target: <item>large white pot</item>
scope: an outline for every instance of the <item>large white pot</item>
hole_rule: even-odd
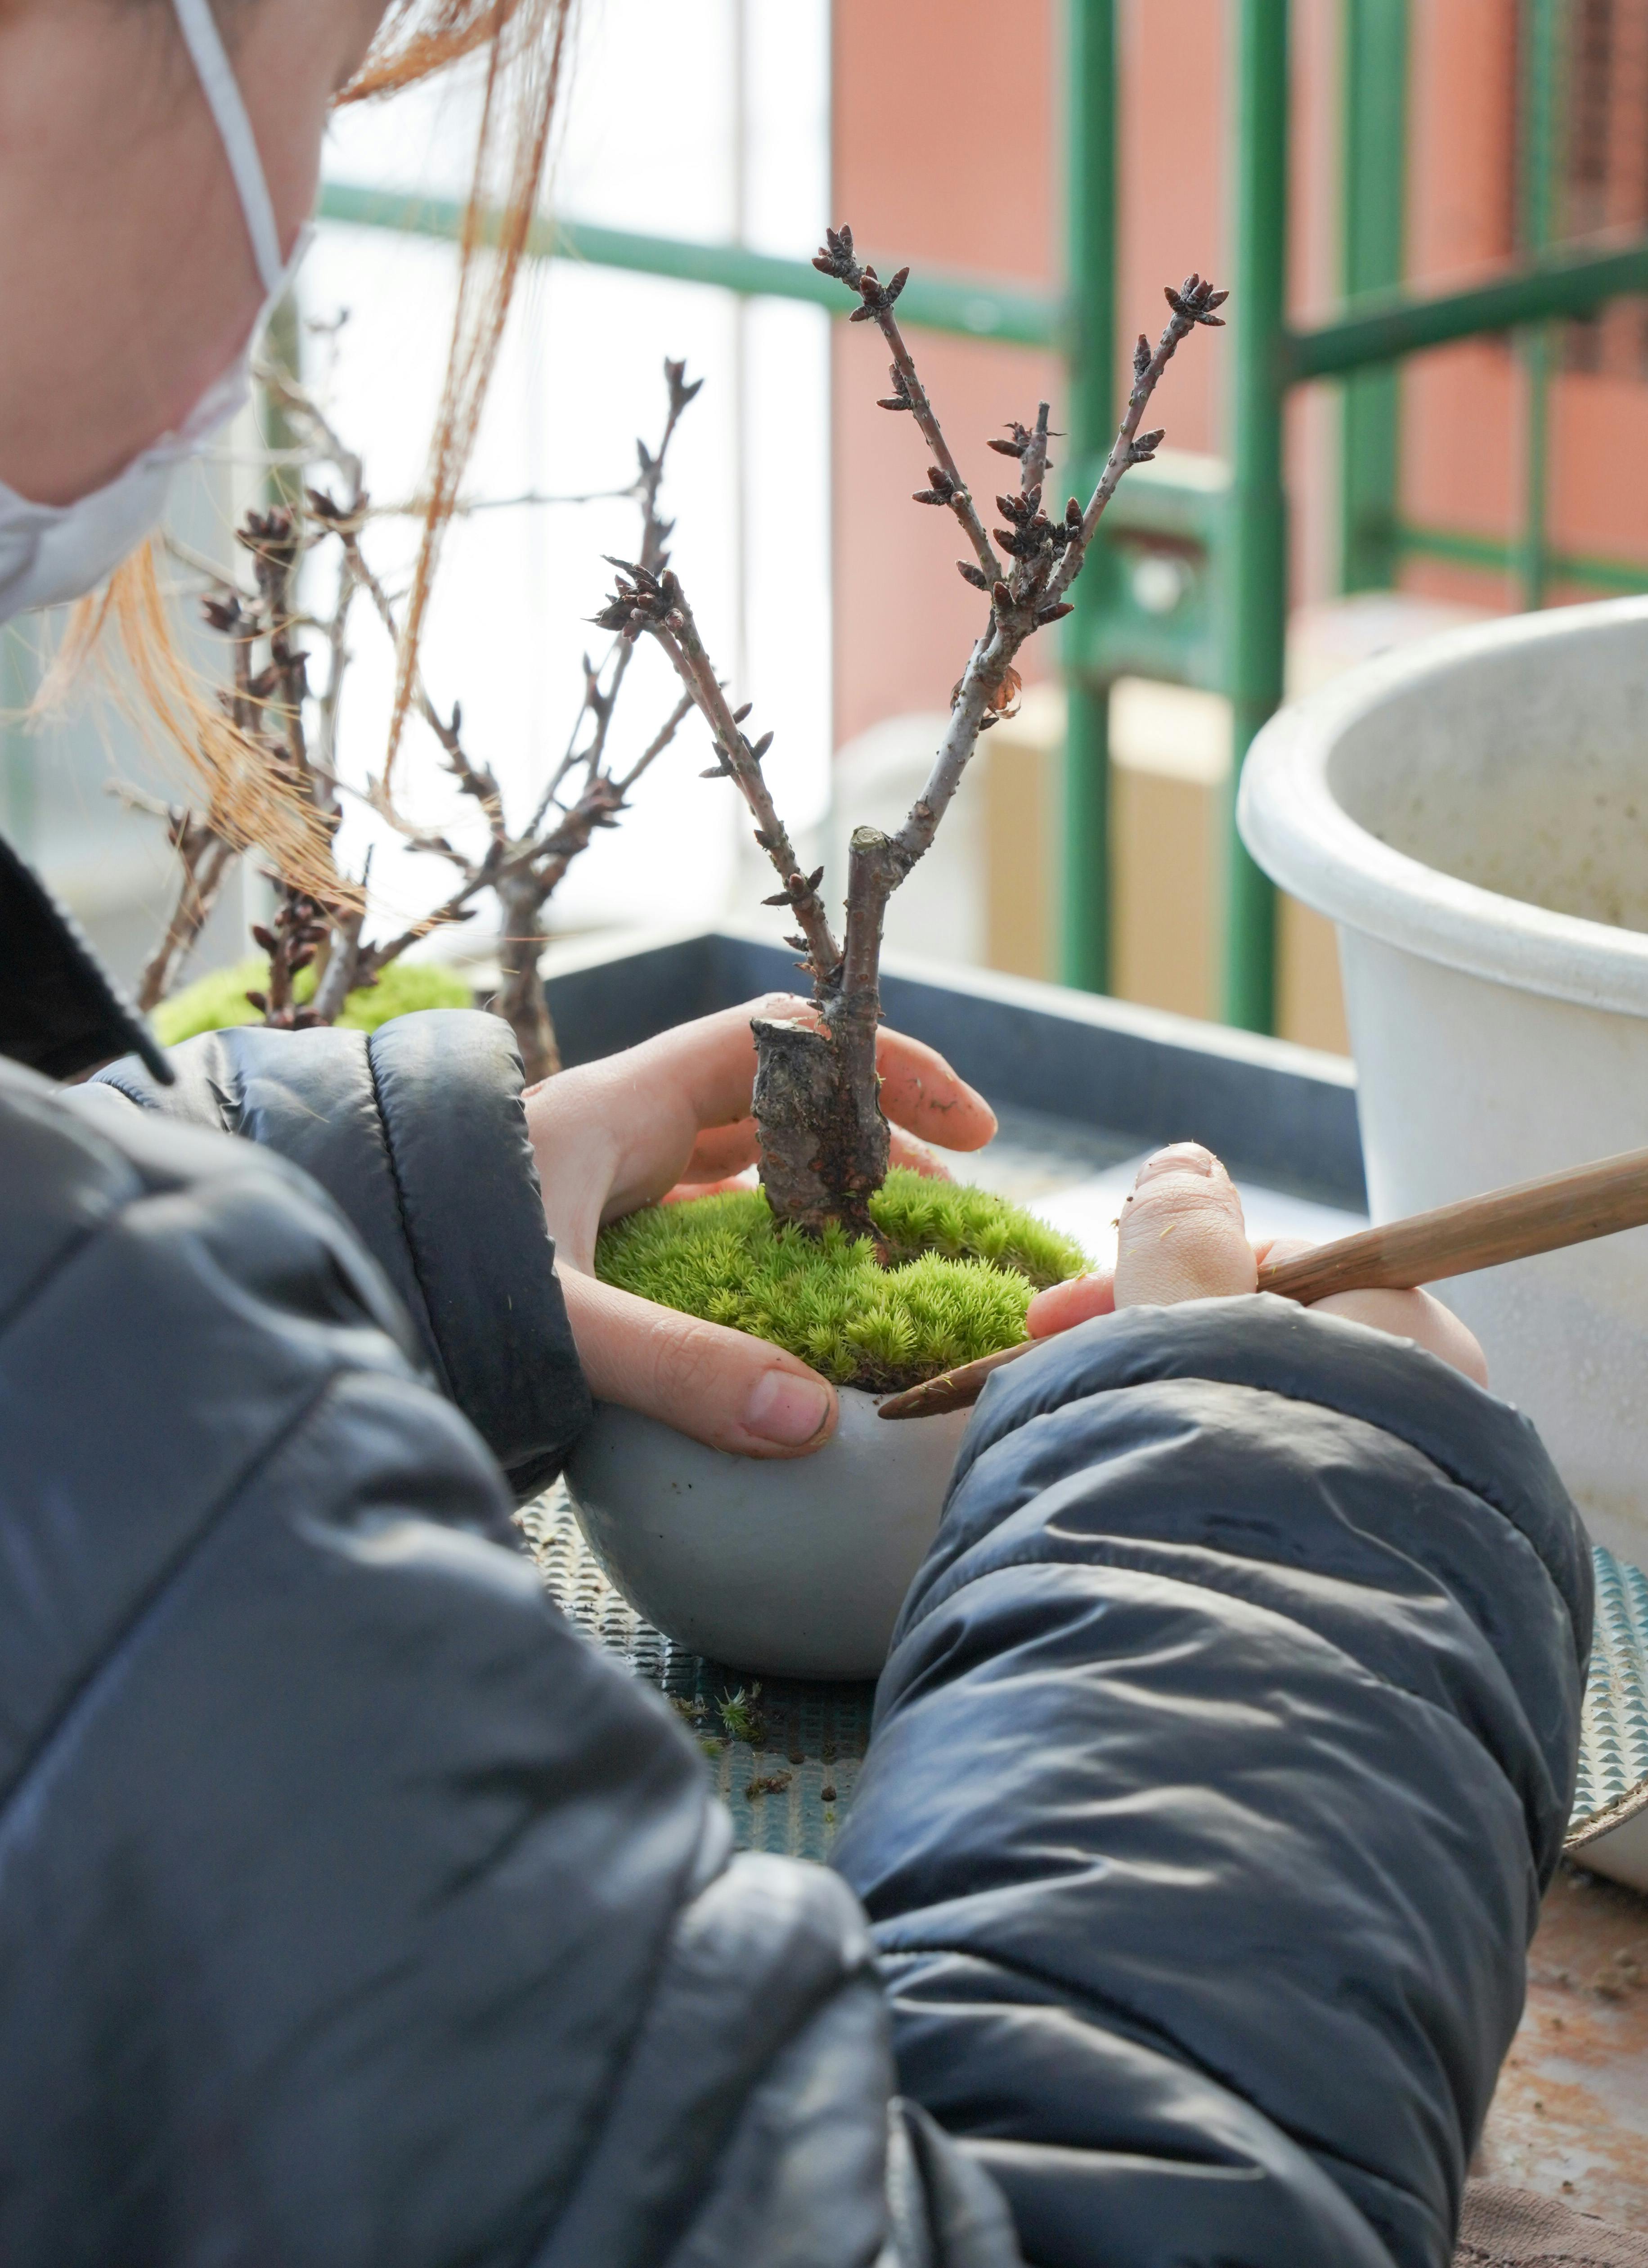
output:
[[[800,1460],[752,1460],[707,1448],[644,1415],[600,1403],[567,1468],[568,1488],[585,1536],[610,1579],[649,1621],[695,1652],[738,1669],[805,1679],[866,1679],[879,1674],[899,1609],[935,1532],[969,1411],[889,1424],[877,1417],[877,1397],[843,1388],[836,1432],[822,1450]]]
[[[1498,622],[1431,641],[1353,672],[1269,723],[1245,766],[1239,822],[1252,855],[1283,887],[1337,923],[1372,1216],[1381,1220],[1648,1142],[1648,600],[1630,600]],[[1482,1341],[1496,1388],[1533,1416],[1596,1537],[1630,1561],[1648,1565],[1648,1230],[1455,1280],[1439,1291]]]

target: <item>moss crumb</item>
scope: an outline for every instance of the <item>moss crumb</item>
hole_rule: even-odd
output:
[[[1024,1314],[1034,1291],[1081,1272],[1090,1263],[1075,1242],[990,1192],[894,1169],[869,1207],[888,1251],[890,1265],[880,1266],[869,1242],[831,1229],[818,1241],[775,1222],[762,1190],[739,1190],[639,1211],[607,1228],[599,1241],[596,1271],[604,1281],[670,1307],[758,1336],[799,1356],[837,1383],[879,1392],[895,1390],[1024,1339]]]
[[[761,1686],[758,1681],[747,1690],[741,1687],[734,1693],[722,1697],[717,1707],[726,1735],[753,1747],[759,1746],[764,1733],[764,1722],[759,1712]]]

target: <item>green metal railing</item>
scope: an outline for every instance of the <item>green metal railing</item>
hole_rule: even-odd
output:
[[[1234,756],[1225,887],[1222,1007],[1230,1022],[1263,1031],[1275,1020],[1275,895],[1236,838],[1232,802],[1247,747],[1281,700],[1287,609],[1287,509],[1282,452],[1285,401],[1296,386],[1335,380],[1343,392],[1340,581],[1345,591],[1389,586],[1404,557],[1430,557],[1515,576],[1526,605],[1539,606],[1554,582],[1617,592],[1648,588],[1648,565],[1553,552],[1547,521],[1552,324],[1648,288],[1648,238],[1573,248],[1555,244],[1563,0],[1522,0],[1519,260],[1505,273],[1446,294],[1402,290],[1409,0],[1343,0],[1343,309],[1333,320],[1298,328],[1286,322],[1290,28],[1289,0],[1230,0],[1233,240],[1221,261],[1233,288],[1225,375],[1228,460],[1166,454],[1122,485],[1077,594],[1063,650],[1070,699],[1063,836],[1062,974],[1070,983],[1104,990],[1109,961],[1108,695],[1115,678],[1131,674],[1220,690],[1232,702]],[[1115,426],[1118,78],[1115,0],[1066,0],[1068,291],[1061,299],[998,279],[916,271],[901,299],[901,317],[927,329],[1060,351],[1068,362],[1072,485],[1098,468]],[[1523,373],[1524,497],[1521,529],[1512,541],[1405,522],[1399,511],[1400,362],[1467,338],[1513,332]],[[545,219],[528,242],[533,257],[565,259],[848,312],[838,288],[803,260]],[[329,183],[320,209],[329,220],[451,240],[463,225],[458,202]],[[1165,610],[1136,570],[1152,556],[1174,562],[1179,595]]]
[[[735,244],[695,241],[616,230],[583,222],[543,216],[529,230],[526,250],[532,259],[561,259],[721,289],[744,295],[804,301],[838,314],[851,312],[839,283],[814,269],[807,261],[778,257]],[[899,301],[900,320],[913,326],[984,340],[1043,348],[1062,344],[1063,324],[1061,301],[1004,281],[929,271],[912,275]],[[447,241],[457,241],[464,230],[465,206],[458,200],[406,195],[341,183],[327,183],[322,188],[318,211],[323,219]]]
[[[1342,377],[1475,336],[1509,332],[1544,318],[1587,315],[1615,297],[1648,291],[1648,237],[1592,248],[1557,249],[1520,261],[1488,282],[1432,297],[1398,291],[1373,294],[1354,312],[1313,328],[1289,334],[1283,349],[1283,376],[1287,384]]]

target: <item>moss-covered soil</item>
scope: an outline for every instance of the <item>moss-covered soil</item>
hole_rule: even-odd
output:
[[[640,1211],[602,1232],[595,1264],[602,1280],[663,1305],[761,1336],[797,1354],[838,1384],[891,1392],[1024,1339],[1026,1309],[1034,1291],[1081,1272],[1092,1263],[1076,1243],[991,1192],[894,1170],[869,1208],[889,1251],[890,1266],[879,1265],[870,1243],[832,1230],[819,1242],[775,1223],[763,1191],[742,1190]]]
[[[247,990],[267,988],[269,972],[266,960],[254,959],[199,978],[154,1009],[151,1020],[162,1045],[172,1046],[203,1032],[258,1022],[261,1017],[246,998]],[[372,1031],[399,1015],[428,1008],[471,1006],[471,987],[456,973],[438,964],[393,962],[384,972],[378,985],[351,992],[338,1020],[339,1027]],[[310,968],[299,973],[294,990],[301,1005],[313,997],[316,977]]]

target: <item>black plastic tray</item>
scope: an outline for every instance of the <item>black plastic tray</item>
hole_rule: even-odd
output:
[[[1101,998],[982,971],[948,972],[889,959],[882,992],[887,1021],[934,1046],[997,1107],[1027,1110],[1123,1138],[1129,1149],[1187,1138],[1207,1143],[1241,1177],[1361,1212],[1366,1206],[1353,1068],[1348,1060]],[[675,1024],[798,983],[793,956],[784,949],[728,930],[580,952],[549,976],[548,992],[566,1063],[587,1062],[636,1043]]]

